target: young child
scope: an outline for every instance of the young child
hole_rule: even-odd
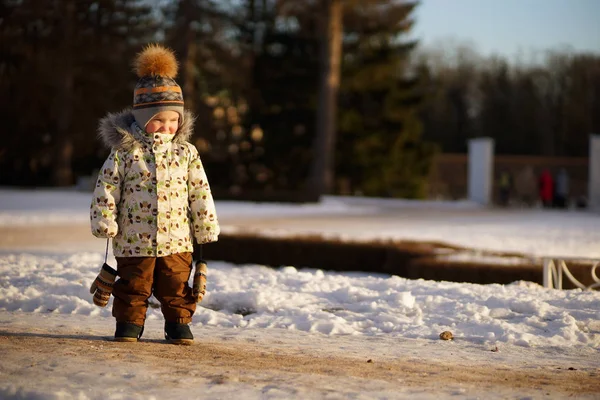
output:
[[[207,178],[196,148],[187,141],[192,134],[193,115],[185,110],[181,88],[174,80],[178,67],[174,54],[168,49],[158,45],[149,45],[137,57],[134,65],[139,79],[134,90],[133,108],[114,114],[109,114],[100,121],[98,134],[111,151],[100,171],[91,204],[91,230],[95,237],[112,239],[117,272],[105,264],[90,290],[94,295],[94,302],[102,306],[106,305],[112,291],[114,298],[112,313],[116,320],[115,341],[136,341],[142,336],[149,297],[153,294],[161,304],[161,310],[165,320],[165,336],[168,342],[176,344],[193,344],[193,336],[188,325],[203,294],[201,279],[205,277],[205,270],[197,270],[194,279],[194,291],[188,284],[193,264],[192,256],[194,239],[200,244],[216,241],[220,232],[214,204]]]

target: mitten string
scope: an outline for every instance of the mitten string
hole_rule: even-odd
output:
[[[109,240],[111,239],[107,239],[106,249],[105,254],[105,258],[104,262],[106,265],[107,261],[108,254],[109,244]]]

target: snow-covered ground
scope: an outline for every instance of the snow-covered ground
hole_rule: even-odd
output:
[[[541,361],[577,353],[582,366],[600,367],[600,292],[594,291],[545,289],[532,283],[518,282],[508,285],[482,285],[405,279],[401,277],[360,273],[333,273],[320,270],[300,270],[290,266],[274,269],[258,265],[235,266],[221,262],[209,262],[208,294],[194,317],[192,329],[199,337],[204,329],[241,335],[254,334],[274,343],[279,337],[296,333],[293,340],[296,346],[315,347],[319,337],[337,337],[338,354],[344,354],[345,345],[382,351],[383,347],[373,346],[372,338],[399,341],[406,339],[437,341],[442,331],[451,330],[456,340],[447,344],[465,352],[460,343],[504,350],[525,363],[536,357]],[[235,221],[251,218],[271,219],[270,232],[327,232],[359,237],[389,237],[438,240],[474,248],[497,249],[538,255],[555,254],[600,257],[600,215],[580,211],[490,210],[466,202],[452,203],[389,201],[328,197],[322,203],[310,205],[273,205],[217,201],[217,210],[223,221],[223,229],[237,230]],[[112,334],[114,324],[109,307],[102,309],[93,305],[88,289],[104,259],[103,247],[98,244],[98,251],[69,252],[33,250],[25,252],[5,248],[0,251],[0,318],[5,326],[0,333],[24,320],[43,324],[55,317],[75,332],[87,323],[108,337]],[[0,189],[0,229],[58,224],[87,223],[90,194],[60,191],[25,191]],[[127,383],[123,380],[120,395],[98,397],[68,390],[46,392],[15,385],[9,377],[0,375],[0,398],[126,398]],[[161,313],[157,308],[149,308],[147,337],[160,338]],[[310,227],[301,223],[312,219],[323,219],[323,225]],[[458,398],[468,398],[470,393],[458,393]],[[198,394],[198,388],[191,388],[190,393]],[[440,393],[431,393],[431,399],[438,397]]]
[[[507,209],[489,209],[467,201],[449,202],[397,200],[328,196],[319,203],[302,205],[255,203],[228,201],[217,201],[217,209],[223,232],[252,231],[260,234],[281,236],[314,233],[353,240],[382,238],[436,241],[478,250],[519,253],[530,257],[585,257],[600,258],[600,213],[579,210]],[[68,192],[55,190],[23,191],[0,188],[0,227],[17,227],[48,224],[75,223],[88,224],[89,218],[90,193]]]

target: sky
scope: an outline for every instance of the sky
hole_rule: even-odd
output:
[[[500,350],[501,356],[521,365],[532,362],[566,366],[564,357],[577,355],[576,368],[595,370],[600,346],[600,291],[547,289],[530,282],[484,285],[407,279],[396,276],[362,273],[335,273],[320,269],[304,269],[288,266],[274,268],[258,265],[235,266],[226,262],[209,261],[207,293],[191,324],[192,331],[210,336],[259,337],[264,341],[317,350],[322,339],[336,337],[335,346],[327,345],[327,352],[346,356],[350,348],[359,353],[393,358],[394,352],[410,352],[416,356],[421,352],[431,352],[431,343],[442,346],[439,336],[442,331],[451,331],[456,339],[436,356],[452,362],[452,352],[468,357],[475,347],[486,352]],[[99,308],[94,305],[88,290],[104,258],[102,245],[96,251],[68,250],[67,244],[54,252],[33,248],[26,251],[2,247],[0,252],[0,334],[28,325],[40,330],[68,329],[78,333],[86,325],[88,334],[111,337],[114,324],[109,307]],[[317,205],[274,205],[217,201],[217,210],[225,218],[260,217],[280,221],[279,232],[295,233],[295,216],[309,217],[374,215],[382,210],[408,211],[413,215],[435,214],[436,204],[387,200],[330,198]],[[0,193],[0,227],[28,226],[43,229],[45,224],[86,223],[90,194],[66,191],[25,191],[2,189]],[[0,374],[0,398],[122,399],[132,383],[116,377],[129,374],[113,364],[112,384],[97,380],[97,374],[83,375],[84,365],[70,365],[53,368],[72,385],[57,388],[52,374],[42,373],[34,387],[26,380]],[[563,219],[548,218],[555,214],[528,210],[532,218],[516,218],[510,223],[530,238],[529,247],[537,239],[537,249],[547,248],[547,241],[540,228],[561,230],[565,237],[576,232],[591,233],[585,222],[591,220],[597,225],[600,215],[585,213],[586,218],[574,218],[570,226]],[[479,214],[478,223],[492,225],[494,211],[480,209],[467,203],[439,203],[440,209],[455,216],[454,226],[467,219],[469,213]],[[145,338],[161,339],[162,316],[157,308],[149,308]],[[242,398],[257,398],[256,388],[240,387],[241,383],[229,382],[230,388]],[[473,398],[473,392],[444,392],[430,392],[431,399],[452,395],[454,399]],[[347,235],[366,230],[378,235],[377,227],[353,222],[354,231],[346,230]],[[485,237],[475,228],[468,239],[476,249]],[[499,243],[512,233],[506,230],[496,230],[491,233]],[[190,394],[198,393],[199,387],[190,387]],[[94,397],[92,388],[103,385]],[[573,210],[562,215],[577,216]]]
[[[422,0],[415,13],[416,23],[413,34],[424,45],[442,45],[448,41],[460,44],[472,44],[483,55],[499,54],[511,58],[522,52],[557,50],[568,47],[578,51],[592,51],[600,54],[600,1],[594,0]]]

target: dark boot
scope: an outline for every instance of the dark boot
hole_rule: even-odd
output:
[[[116,327],[115,336],[114,340],[120,342],[137,342],[141,337],[143,333],[144,326],[134,325],[136,324],[125,322],[117,322]]]
[[[192,345],[194,337],[188,325],[179,323],[165,322],[165,338],[169,344],[185,345]]]

